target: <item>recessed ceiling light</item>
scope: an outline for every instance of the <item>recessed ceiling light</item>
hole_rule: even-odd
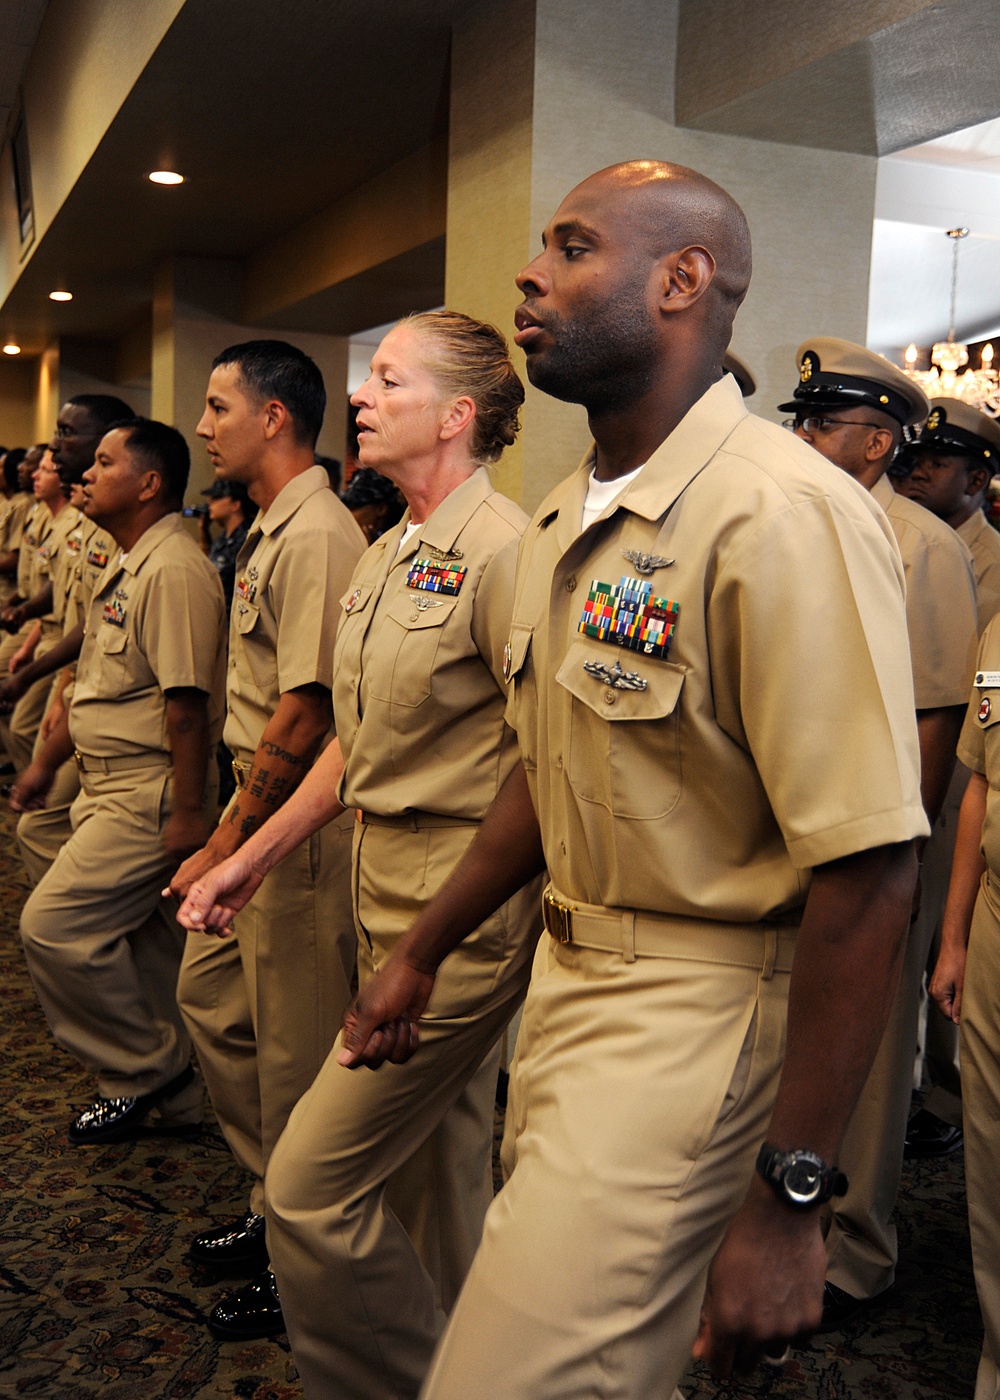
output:
[[[67,302],[73,300],[73,294],[65,290],[55,290],[49,293],[49,299],[58,302]]]
[[[158,170],[150,172],[148,177],[151,182],[161,185],[178,185],[184,182],[184,177],[177,172],[166,170]]]
[[[11,356],[19,354],[21,352],[21,348],[17,343],[9,342],[3,346],[3,353]]]

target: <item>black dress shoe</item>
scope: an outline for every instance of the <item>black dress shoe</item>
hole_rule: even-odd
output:
[[[158,1121],[155,1125],[146,1127],[143,1120],[156,1105],[180,1092],[192,1083],[194,1076],[193,1069],[189,1064],[180,1074],[160,1088],[144,1095],[97,1099],[71,1124],[68,1135],[70,1142],[80,1145],[128,1141],[147,1136],[167,1136],[182,1137],[191,1136],[200,1130],[200,1124],[173,1124]]]
[[[964,1139],[962,1129],[946,1122],[925,1108],[920,1108],[908,1122],[903,1155],[908,1159],[927,1158],[950,1155],[962,1147]]]
[[[188,1257],[194,1263],[222,1272],[245,1276],[257,1273],[268,1264],[268,1253],[265,1238],[265,1218],[253,1212],[248,1212],[238,1220],[198,1235],[193,1239],[189,1248]]]
[[[892,1286],[871,1298],[856,1298],[827,1280],[824,1284],[822,1318],[820,1324],[815,1330],[817,1334],[838,1331],[872,1307],[889,1297],[893,1290]]]
[[[285,1330],[275,1277],[269,1268],[236,1292],[225,1295],[209,1314],[208,1326],[213,1335],[223,1340],[244,1341],[269,1337]]]

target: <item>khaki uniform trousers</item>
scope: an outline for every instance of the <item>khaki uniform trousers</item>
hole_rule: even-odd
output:
[[[190,1062],[190,1044],[176,1005],[176,986],[184,935],[159,893],[173,869],[162,848],[161,831],[170,810],[170,770],[160,765],[84,774],[84,787],[71,808],[72,835],[24,906],[21,928],[29,970],[56,1042],[96,1073],[101,1096],[143,1095],[160,1087],[180,1073]],[[170,1118],[176,1121],[198,1117],[201,1086],[194,1085],[170,1102]]]
[[[856,1299],[873,1298],[893,1284],[898,1253],[896,1226],[893,1219],[901,1178],[906,1129],[910,1111],[925,976],[935,932],[939,927],[947,887],[938,852],[931,864],[931,880],[922,886],[921,913],[909,928],[897,993],[876,1057],[848,1126],[838,1161],[850,1184],[847,1193],[828,1207],[827,1279]],[[950,829],[944,839],[954,845],[954,831]]]
[[[62,765],[57,772],[43,809],[22,814],[17,824],[16,833],[21,856],[32,885],[38,884],[72,834],[71,808],[80,790],[79,772],[75,759],[71,758]],[[35,741],[32,758],[36,757],[43,745],[40,730]],[[51,681],[50,701],[58,682],[58,677]]]
[[[443,962],[420,1031],[420,1049],[406,1065],[385,1065],[377,1072],[343,1069],[331,1054],[310,1091],[298,1105],[273,1156],[266,1179],[267,1232],[285,1320],[305,1394],[312,1400],[350,1396],[352,1400],[385,1400],[416,1396],[451,1307],[474,1255],[492,1195],[491,1157],[500,1036],[524,995],[540,925],[540,879],[522,890]],[[428,816],[392,826],[366,816],[355,836],[354,869],[360,983],[366,984],[463,855],[478,828]]]
[[[48,705],[52,684],[52,677],[43,677],[30,686],[8,715],[0,716],[0,741],[19,773],[29,765],[41,723]],[[17,649],[33,626],[33,622],[28,624],[13,638],[6,638],[0,646],[0,675],[8,674],[10,657]],[[35,652],[35,657],[40,658],[60,640],[61,631],[53,625],[44,631]],[[8,647],[6,658],[2,655],[7,642],[14,643]]]
[[[621,910],[589,912],[616,917],[620,952],[540,940],[511,1073],[503,1162],[509,1178],[487,1215],[483,1240],[420,1395],[429,1400],[572,1400],[599,1395],[604,1400],[668,1400],[689,1362],[709,1265],[729,1221],[745,1197],[776,1092],[783,1052],[794,932],[636,914]]]
[[[0,681],[9,675],[10,660],[23,643],[34,625],[33,620],[23,625],[17,632],[0,634]],[[12,713],[0,716],[0,748],[9,755],[9,730]]]
[[[995,1358],[1000,1357],[1000,1217],[996,1188],[997,1163],[1000,1158],[1000,891],[987,873],[976,904],[970,932],[962,1006],[961,1041],[966,1182],[974,1272],[984,1327],[984,1345],[977,1378],[974,1400],[998,1400],[1000,1396],[1000,1375]]]
[[[195,931],[188,935],[178,986],[178,998],[222,1132],[239,1163],[254,1176],[249,1209],[263,1215],[263,1172],[296,1102],[312,1083],[332,1045],[351,994],[356,951],[350,892],[350,849],[354,823],[352,811],[341,816],[296,848],[272,871],[234,922],[236,937],[223,939]]]

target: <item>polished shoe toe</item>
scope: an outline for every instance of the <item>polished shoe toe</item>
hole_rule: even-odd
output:
[[[244,1287],[220,1300],[211,1311],[208,1321],[210,1331],[221,1340],[243,1341],[270,1337],[285,1330],[275,1278],[270,1269],[266,1269]]]
[[[904,1154],[907,1159],[926,1158],[949,1155],[962,1147],[964,1139],[962,1129],[943,1120],[925,1108],[921,1108],[913,1115],[907,1126]]]
[[[155,1126],[145,1127],[145,1119],[156,1106],[188,1087],[195,1078],[190,1064],[180,1074],[160,1088],[145,1095],[99,1098],[92,1104],[71,1124],[68,1134],[70,1142],[80,1145],[129,1141],[146,1135],[190,1136],[200,1130],[200,1124],[173,1124],[165,1120],[157,1120]]]
[[[264,1217],[253,1212],[248,1212],[237,1220],[198,1235],[192,1240],[187,1255],[193,1263],[220,1271],[233,1271],[246,1274],[255,1273],[266,1266],[268,1261]]]

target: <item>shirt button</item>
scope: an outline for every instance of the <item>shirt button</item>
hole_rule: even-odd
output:
[[[611,705],[617,702],[617,696],[614,690],[608,689],[604,693],[603,697],[606,704]]]
[[[566,591],[570,592],[574,591],[577,585],[577,581],[575,576],[570,576],[566,581],[564,586]]]
[[[556,756],[555,762],[555,766],[557,770],[561,770],[563,766],[563,760],[561,754]]]

